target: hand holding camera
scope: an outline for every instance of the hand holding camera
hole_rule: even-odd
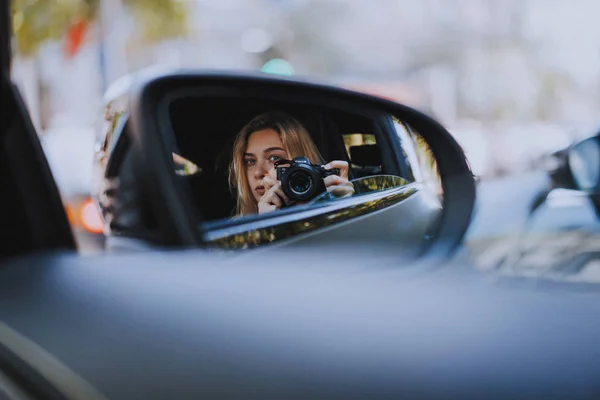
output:
[[[345,197],[354,194],[354,187],[348,180],[348,163],[344,161],[333,161],[325,165],[311,164],[307,157],[297,157],[292,160],[280,160],[276,162],[274,170],[276,177],[268,176],[263,179],[266,191],[258,205],[259,213],[270,212],[291,205],[309,201],[327,190],[337,197]]]
[[[328,169],[321,165],[313,164],[305,157],[297,157],[292,160],[280,160],[275,163],[275,168],[277,172],[277,180],[281,182],[282,190],[289,199],[293,201],[307,201],[312,199],[322,193],[326,190],[324,179],[329,176],[336,175],[340,176],[340,168],[334,168]]]
[[[258,213],[260,214],[275,211],[281,208],[292,205],[295,203],[288,198],[283,191],[281,186],[281,182],[277,181],[275,177],[273,177],[275,173],[273,169],[273,176],[268,175],[263,178],[263,184],[265,188],[265,192],[258,203]]]

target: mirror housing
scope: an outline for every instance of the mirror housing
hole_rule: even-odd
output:
[[[597,198],[600,193],[600,135],[595,135],[579,141],[563,149],[554,152],[546,156],[542,159],[544,168],[548,174],[549,180],[548,186],[539,192],[535,197],[530,205],[529,214],[532,215],[539,207],[543,205],[551,192],[555,189],[562,189],[582,191],[588,195],[593,204],[597,214],[600,216],[600,199]]]
[[[132,150],[137,154],[136,173],[143,185],[143,196],[151,205],[162,234],[161,244],[169,246],[202,246],[206,244],[206,237],[202,225],[202,217],[186,198],[185,191],[173,170],[172,138],[165,134],[169,129],[164,113],[165,102],[177,93],[218,93],[223,96],[243,95],[250,92],[259,92],[267,96],[289,96],[307,103],[326,103],[340,107],[373,109],[399,116],[418,131],[433,153],[441,179],[443,194],[443,213],[431,248],[435,254],[448,255],[459,244],[470,222],[475,200],[475,181],[463,151],[451,135],[439,123],[415,109],[384,99],[328,85],[260,74],[212,72],[180,72],[145,74],[136,77],[127,91],[126,110],[129,117],[129,126],[124,135],[131,143]],[[377,161],[368,147],[353,150],[364,163],[371,164]]]
[[[598,136],[594,136],[577,143],[571,147],[568,153],[568,164],[576,189],[584,191],[592,194],[596,194],[600,193],[600,140]]]
[[[547,156],[546,161],[547,166],[546,168],[550,178],[550,190],[555,189],[563,189],[584,191],[590,194],[596,194],[600,193],[600,138],[596,135],[577,142],[564,149],[559,150]]]

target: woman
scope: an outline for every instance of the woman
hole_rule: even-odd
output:
[[[237,190],[237,198],[236,215],[245,215],[270,212],[295,203],[287,198],[282,189],[281,184],[276,178],[275,162],[282,159],[290,160],[296,157],[305,156],[314,164],[324,164],[323,158],[306,130],[297,120],[281,112],[275,111],[259,115],[244,126],[234,141],[232,160],[229,169],[229,178],[231,187]],[[340,169],[340,175],[327,176],[324,180],[325,186],[329,192],[339,197],[352,195],[355,191],[352,185],[348,180],[348,163],[344,161],[332,161],[324,167],[328,169],[335,168]]]

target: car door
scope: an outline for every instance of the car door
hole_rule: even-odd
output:
[[[10,79],[11,53],[10,2],[3,1],[0,7],[1,36],[0,49],[0,69],[2,115],[0,123],[0,208],[2,212],[0,227],[0,255],[5,258],[29,251],[43,249],[63,249],[74,250],[75,246],[67,217],[60,199],[58,190],[41,147],[39,140],[19,91]]]

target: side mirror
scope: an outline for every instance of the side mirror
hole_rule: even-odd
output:
[[[546,170],[550,179],[549,186],[540,191],[534,199],[530,207],[530,214],[533,214],[546,200],[551,191],[555,189],[561,189],[576,190],[585,192],[589,195],[598,213],[600,213],[600,203],[597,202],[596,195],[600,194],[600,136],[593,136],[573,144],[566,148],[557,151],[544,157],[543,162]]]
[[[571,147],[568,152],[568,164],[573,180],[574,185],[576,189],[588,192],[597,195],[600,191],[600,144],[598,135],[577,143]]]
[[[594,136],[575,143],[566,148],[557,151],[544,157],[544,164],[550,178],[550,190],[555,189],[564,189],[585,191],[591,194],[597,193],[600,188],[600,145],[598,136]]]
[[[435,121],[414,109],[383,99],[331,86],[265,75],[185,72],[138,77],[124,95],[127,99],[121,102],[130,121],[125,133],[137,161],[130,163],[140,185],[145,201],[150,203],[161,233],[161,245],[230,248],[249,248],[275,243],[369,243],[373,246],[392,244],[413,254],[447,254],[455,248],[469,225],[475,199],[475,182],[462,150],[449,133]],[[259,206],[270,186],[265,175],[277,179],[272,165],[278,159],[290,159],[306,156],[317,170],[328,165],[340,171],[335,177],[324,175],[324,192],[312,199],[290,205],[284,203],[281,191],[273,189],[273,212],[261,213]],[[245,212],[239,212],[242,202],[247,202]],[[351,191],[338,190],[349,184]],[[108,160],[104,165],[115,165]]]

